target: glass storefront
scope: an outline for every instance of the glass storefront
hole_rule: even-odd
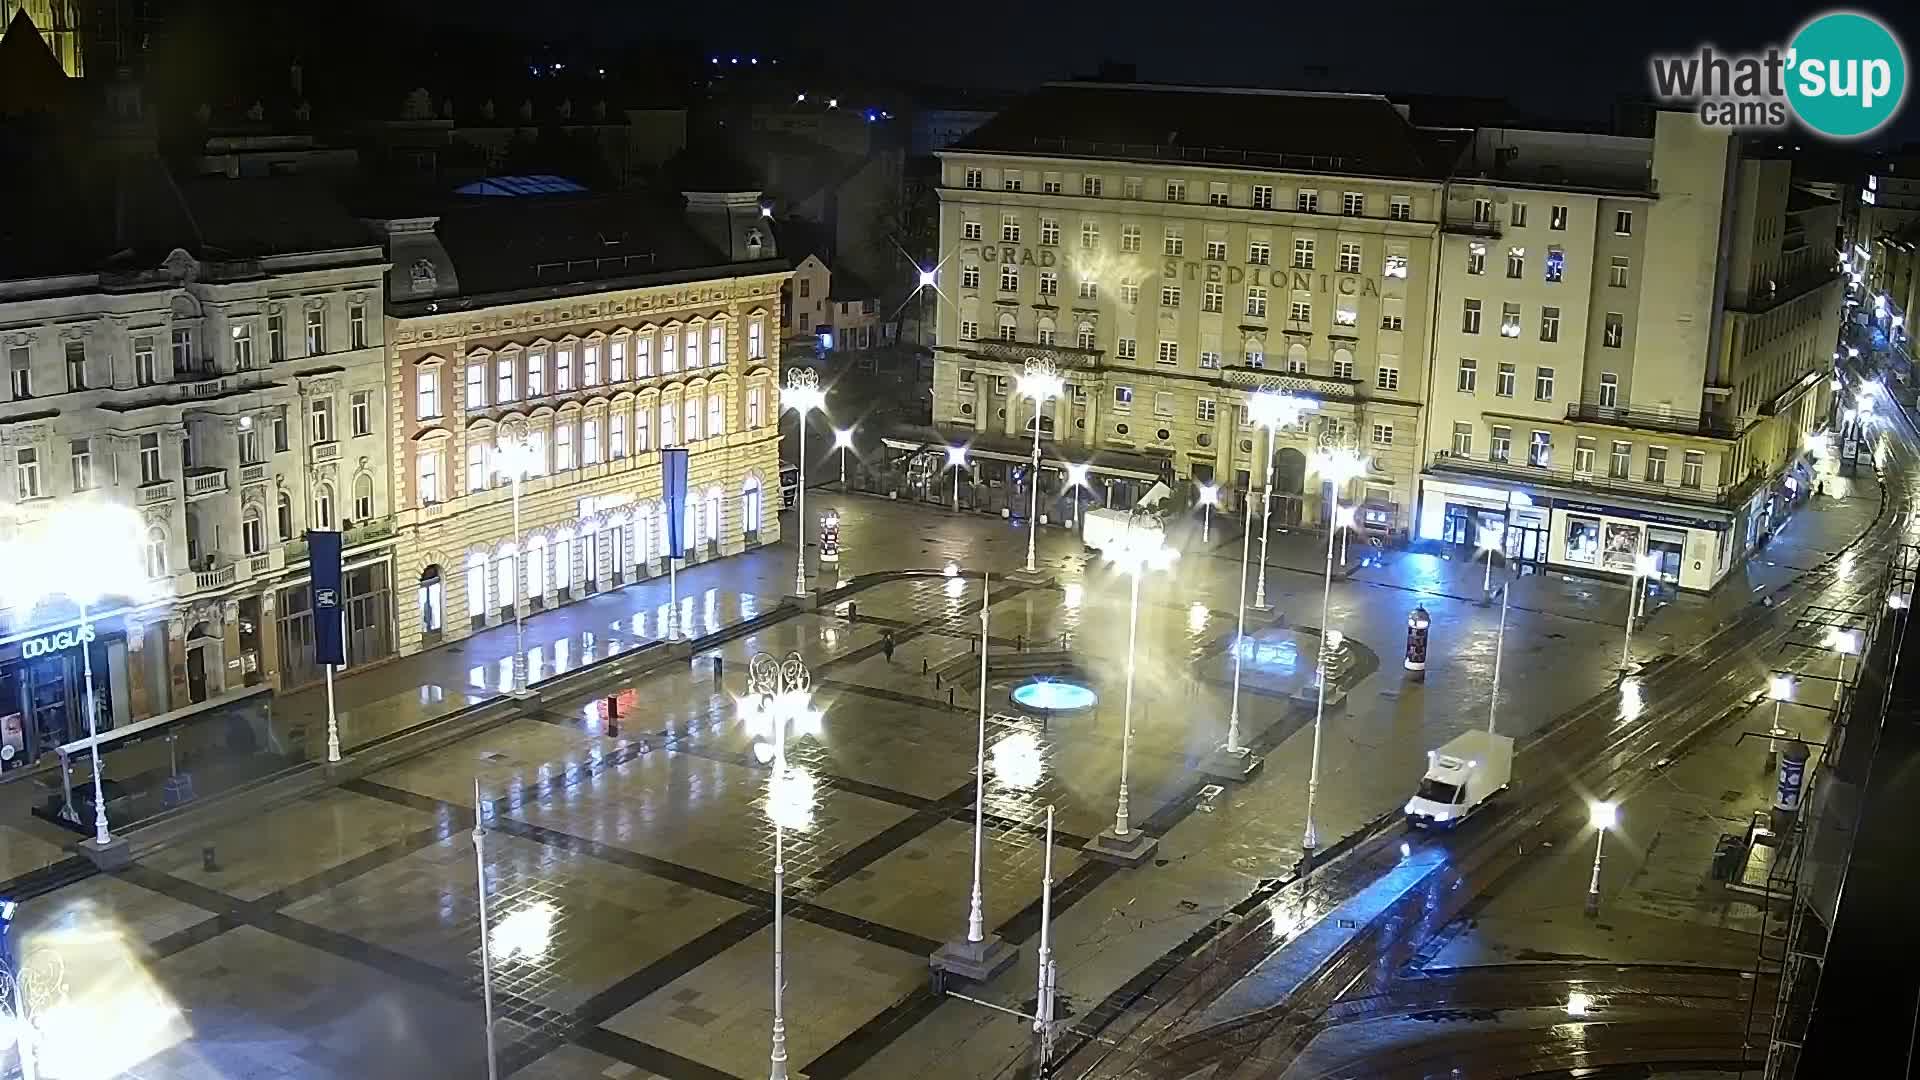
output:
[[[350,667],[392,656],[394,651],[393,606],[389,563],[384,561],[347,568],[343,576],[343,602],[346,666]],[[280,652],[281,682],[283,687],[299,686],[322,678],[323,670],[314,660],[314,615],[308,583],[281,588],[277,604],[277,629]]]
[[[22,769],[60,745],[87,735],[83,649],[91,653],[98,730],[104,732],[128,717],[127,649],[123,630],[95,627],[93,641],[81,645],[73,631],[59,636],[47,634],[0,646],[0,770]]]

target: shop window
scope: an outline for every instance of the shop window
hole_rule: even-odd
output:
[[[1567,522],[1566,545],[1565,557],[1568,562],[1594,566],[1598,562],[1600,545],[1600,523],[1597,519],[1570,517]]]
[[[440,567],[435,563],[422,570],[417,589],[417,600],[422,630],[427,633],[438,633],[442,628],[443,612],[443,590]]]

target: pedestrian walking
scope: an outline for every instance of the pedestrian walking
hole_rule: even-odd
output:
[[[883,634],[881,646],[886,661],[891,665],[894,655],[896,642],[892,632],[888,631]]]

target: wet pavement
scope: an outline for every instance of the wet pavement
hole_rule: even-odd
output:
[[[1087,1016],[1299,858],[1312,716],[1285,699],[1308,685],[1321,626],[1320,537],[1276,538],[1267,586],[1274,613],[1249,615],[1242,702],[1243,736],[1269,755],[1254,782],[1213,792],[1194,764],[1223,737],[1230,687],[1238,550],[1189,548],[1172,573],[1143,581],[1129,782],[1133,823],[1162,841],[1155,861],[1131,871],[1083,857],[1083,841],[1113,823],[1119,776],[1128,584],[1058,531],[1041,533],[1041,562],[1058,584],[1039,588],[997,577],[1023,561],[1026,533],[1001,521],[813,492],[808,507],[840,506],[845,557],[829,578],[907,568],[935,573],[856,589],[837,607],[787,615],[635,675],[533,702],[512,719],[292,803],[171,845],[116,874],[84,876],[21,907],[22,956],[57,959],[68,975],[42,1029],[56,1031],[76,1013],[114,1018],[115,1040],[68,1039],[59,1075],[160,1077],[485,1076],[473,825],[482,818],[502,1073],[522,1076],[751,1077],[765,1072],[771,1009],[772,863],[766,780],[735,703],[750,655],[798,651],[811,667],[822,729],[790,749],[815,782],[810,823],[787,833],[787,1023],[794,1070],[810,1077],[997,1077],[1027,1046],[1021,1023],[929,991],[925,956],[964,929],[970,863],[980,582],[937,573],[947,563],[995,573],[990,614],[996,663],[1029,649],[1066,650],[1100,700],[1095,708],[1038,721],[995,720],[988,738],[1039,747],[1036,777],[988,766],[986,925],[1022,950],[1015,968],[973,993],[1017,1008],[1033,994],[1044,806],[1057,808],[1055,947],[1069,1013]],[[1354,832],[1403,800],[1432,746],[1485,721],[1499,608],[1478,607],[1478,575],[1427,556],[1399,556],[1334,584],[1327,622],[1355,640],[1349,697],[1326,721],[1317,819],[1325,843]],[[1520,737],[1613,682],[1627,592],[1615,585],[1543,574],[1518,581],[1507,630],[1500,727]],[[342,679],[343,735],[350,748],[500,695],[511,674],[511,627]],[[661,636],[667,583],[653,580],[525,620],[531,672],[575,671]],[[774,611],[792,586],[792,548],[770,548],[682,573],[676,626],[708,633]],[[1651,656],[1733,617],[1753,601],[1726,591],[1659,609],[1634,650]],[[1807,556],[1871,516],[1877,490],[1798,517],[1774,550],[1786,553],[1804,527]],[[1434,658],[1425,683],[1409,681],[1399,664],[1406,611],[1417,601],[1434,613]],[[59,850],[25,835],[8,855],[22,869]],[[290,695],[279,714],[313,727],[311,694]],[[993,677],[987,710],[1009,714],[1012,677]]]

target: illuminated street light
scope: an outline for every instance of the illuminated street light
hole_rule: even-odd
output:
[[[1845,688],[1847,657],[1860,654],[1862,642],[1861,634],[1858,630],[1829,627],[1822,645],[1833,650],[1838,659],[1838,669],[1835,686],[1834,699],[1836,706],[1840,703]]]
[[[1199,486],[1198,491],[1198,500],[1203,509],[1203,545],[1210,541],[1210,522],[1211,510],[1218,502],[1219,487],[1215,484],[1207,483]]]
[[[1236,631],[1234,638],[1234,663],[1230,712],[1225,742],[1202,769],[1212,775],[1228,779],[1245,781],[1253,775],[1261,763],[1240,740],[1240,716],[1241,686],[1246,647],[1245,632],[1252,514],[1247,502],[1252,495],[1250,490],[1243,493],[1243,559],[1239,584]]]
[[[1317,832],[1314,817],[1319,779],[1319,765],[1322,737],[1328,662],[1332,650],[1338,648],[1339,636],[1329,625],[1331,578],[1333,563],[1335,528],[1342,493],[1351,480],[1367,471],[1367,460],[1351,447],[1327,446],[1316,452],[1311,463],[1312,470],[1328,483],[1333,501],[1329,523],[1321,624],[1322,634],[1318,655],[1318,688],[1315,711],[1303,847],[1309,854],[1317,849]]]
[[[1513,581],[1503,583],[1501,611],[1496,640],[1496,650],[1489,704],[1488,731],[1492,735],[1496,729],[1497,708],[1504,646],[1504,633]]]
[[[1618,816],[1616,803],[1608,801],[1594,801],[1590,807],[1590,823],[1596,832],[1596,847],[1589,888],[1586,900],[1586,915],[1597,916],[1599,907],[1599,888],[1602,860],[1602,847],[1606,832],[1617,826]]]
[[[1478,531],[1477,546],[1485,555],[1486,568],[1483,577],[1483,592],[1481,606],[1485,606],[1490,602],[1491,590],[1491,561],[1495,553],[1502,545],[1501,530],[1489,527],[1483,527]]]
[[[1074,523],[1080,522],[1080,489],[1090,489],[1089,475],[1091,466],[1086,463],[1067,463],[1066,468],[1066,477],[1069,488],[1073,491],[1074,501]]]
[[[937,274],[935,270],[931,269],[920,269],[918,276],[918,283],[921,288],[931,288],[936,284],[937,278]]]
[[[1622,648],[1621,666],[1624,671],[1631,667],[1630,646],[1634,624],[1639,613],[1635,610],[1645,592],[1645,580],[1659,573],[1658,560],[1650,554],[1643,553],[1635,556],[1634,567],[1631,577],[1626,630]]]
[[[152,578],[143,557],[147,538],[144,520],[132,507],[81,497],[58,506],[38,529],[0,549],[0,599],[14,611],[16,623],[25,624],[41,601],[63,597],[77,608],[76,636],[80,643],[88,740],[94,795],[95,852],[106,852],[113,844],[107,817],[99,743],[97,700],[92,666],[94,629],[90,611],[109,598],[140,604],[159,597],[166,587]],[[66,786],[65,818],[78,824],[80,818],[72,806],[71,786]]]
[[[787,1080],[786,1035],[783,1006],[784,974],[784,835],[786,828],[809,828],[817,783],[808,771],[790,767],[785,754],[788,727],[793,726],[802,732],[818,730],[819,713],[811,707],[811,673],[799,653],[791,651],[783,660],[766,653],[755,654],[750,661],[746,695],[741,702],[750,734],[756,736],[755,753],[772,766],[764,812],[774,825],[774,943],[773,1010],[769,1080]]]
[[[804,595],[806,591],[806,528],[805,496],[808,464],[805,448],[807,417],[810,412],[824,409],[825,394],[819,387],[818,373],[811,368],[789,368],[783,399],[784,407],[793,409],[798,415],[798,426],[797,530],[795,595]]]
[[[953,469],[953,500],[952,507],[957,513],[959,510],[959,496],[960,470],[967,466],[967,448],[963,446],[948,446],[946,450],[948,468]]]
[[[1339,561],[1344,568],[1348,560],[1348,535],[1355,528],[1357,521],[1357,507],[1349,505],[1337,505],[1335,509],[1334,520],[1340,536]]]
[[[1092,854],[1114,856],[1132,865],[1139,865],[1158,843],[1150,837],[1131,828],[1129,810],[1128,765],[1133,736],[1132,713],[1135,680],[1140,583],[1146,571],[1167,569],[1178,559],[1178,552],[1164,544],[1158,531],[1136,530],[1130,518],[1129,527],[1116,542],[1104,549],[1105,560],[1128,572],[1130,580],[1130,606],[1128,648],[1126,660],[1121,765],[1115,824],[1111,830],[1101,833],[1087,847]]]
[[[527,658],[524,640],[523,603],[527,577],[525,542],[521,532],[520,503],[524,478],[535,470],[537,453],[531,442],[529,426],[525,420],[516,419],[508,422],[499,441],[497,451],[497,469],[509,475],[512,513],[512,532],[515,548],[515,595],[513,599],[515,614],[515,643],[511,694],[524,697],[527,693]]]
[[[1266,609],[1266,569],[1270,531],[1269,527],[1274,465],[1275,441],[1278,429],[1296,424],[1303,413],[1319,404],[1316,399],[1295,395],[1289,392],[1276,392],[1261,390],[1250,395],[1247,402],[1249,418],[1256,425],[1264,428],[1267,434],[1262,503],[1262,562],[1257,580],[1254,607]]]
[[[1041,463],[1040,439],[1042,410],[1048,400],[1060,396],[1064,391],[1065,383],[1052,360],[1034,357],[1026,359],[1024,372],[1016,381],[1016,392],[1033,400],[1034,405],[1032,454],[1028,485],[1030,489],[1030,511],[1028,519],[1028,541],[1026,573],[1036,573],[1036,551],[1038,518],[1037,505]]]
[[[843,495],[846,490],[846,452],[853,447],[854,437],[854,429],[834,429],[835,447],[839,452],[840,478],[840,485]]]
[[[1771,767],[1777,753],[1777,740],[1787,734],[1781,723],[1781,709],[1783,702],[1793,699],[1796,687],[1796,681],[1792,676],[1781,674],[1773,674],[1769,681],[1768,695],[1775,705],[1772,723],[1769,732],[1768,751],[1768,762]]]

